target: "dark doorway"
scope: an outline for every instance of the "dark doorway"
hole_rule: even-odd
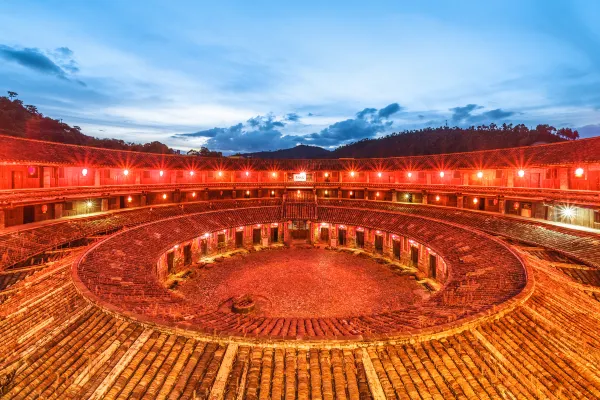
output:
[[[364,248],[364,231],[357,231],[356,234],[356,244],[357,248]]]
[[[225,249],[226,245],[226,237],[224,233],[220,233],[217,237],[218,249],[221,250]]]
[[[437,264],[437,257],[434,255],[429,254],[429,261],[430,277],[434,279],[436,278]]]
[[[170,252],[168,253],[167,254],[167,259],[168,273],[171,274],[174,272],[174,252]]]
[[[279,237],[278,232],[278,227],[272,227],[271,230],[271,242],[274,243],[278,242]]]
[[[419,254],[419,251],[417,247],[415,246],[411,246],[411,261],[414,267],[418,265]]]
[[[477,207],[478,205],[478,210],[484,211],[485,209],[485,199],[483,198],[479,198],[478,200]]]
[[[23,188],[23,175],[21,171],[12,171],[12,189],[19,189]]]
[[[125,208],[125,198],[124,196],[120,196],[119,201],[119,207],[120,209]]]
[[[184,255],[184,265],[187,266],[191,264],[192,262],[192,257],[191,244],[186,244],[183,249]]]
[[[208,254],[208,246],[207,241],[206,239],[202,239],[200,244],[201,252],[202,255],[205,256]]]
[[[400,241],[394,240],[393,243],[393,255],[394,259],[400,259]]]
[[[338,229],[338,241],[339,245],[344,246],[346,245],[346,230],[344,229]]]
[[[24,206],[23,209],[23,224],[33,223],[35,220],[35,210],[34,206]]]
[[[383,253],[383,236],[381,235],[376,235],[375,238],[375,251],[378,253]]]
[[[325,227],[321,227],[320,236],[320,240],[327,243],[329,242],[329,228]]]
[[[261,242],[261,230],[260,228],[257,228],[253,229],[253,244],[255,245],[259,245]]]
[[[236,248],[239,248],[243,247],[243,231],[236,231],[235,236],[235,244]]]

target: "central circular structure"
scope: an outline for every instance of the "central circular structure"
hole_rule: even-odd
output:
[[[211,268],[197,270],[178,285],[177,290],[185,299],[209,310],[222,308],[234,299],[247,295],[257,304],[253,312],[256,316],[298,318],[351,317],[383,313],[411,306],[429,297],[429,293],[410,275],[395,272],[387,265],[377,263],[368,256],[361,256],[345,252],[306,248],[294,248],[264,251],[230,257]]]
[[[533,287],[530,275],[519,257],[498,240],[482,233],[431,219],[399,213],[370,210],[351,210],[335,207],[320,207],[318,223],[331,223],[360,226],[378,232],[400,235],[425,244],[442,258],[448,269],[446,281],[431,295],[409,276],[370,259],[347,253],[320,249],[294,249],[261,251],[244,256],[225,257],[202,269],[190,261],[188,271],[178,269],[183,259],[164,261],[175,249],[182,250],[191,242],[203,247],[197,240],[213,232],[216,239],[228,229],[269,225],[283,226],[279,207],[257,207],[204,212],[154,222],[118,233],[90,248],[74,266],[74,280],[79,292],[102,309],[165,329],[185,330],[191,335],[246,340],[293,340],[396,341],[413,340],[415,335],[442,336],[513,308],[529,296]],[[177,285],[169,285],[170,276],[177,276]],[[185,251],[178,253],[185,258]]]

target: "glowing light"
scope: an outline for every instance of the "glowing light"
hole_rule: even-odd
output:
[[[407,174],[408,178],[411,178],[412,176],[412,172],[408,172]]]
[[[126,168],[123,172],[123,175],[127,176],[129,174],[129,170],[127,169]]]
[[[225,234],[226,233],[226,229],[222,229],[224,230],[221,232]]]
[[[382,234],[380,230],[377,230],[376,233],[376,235],[381,235]]]
[[[245,171],[246,178],[247,177],[248,177],[250,173],[249,171]]]
[[[250,191],[248,189],[246,192],[246,195],[250,195]]]
[[[382,177],[382,173],[381,172],[377,172],[379,173],[377,174],[380,179]]]
[[[364,228],[362,227],[358,227],[357,226],[356,231],[361,232],[365,231],[364,230]]]
[[[559,211],[562,217],[566,219],[571,219],[575,217],[576,211],[574,207],[566,206],[561,206],[563,207],[559,207]]]
[[[159,175],[161,178],[164,174],[164,171],[162,170],[159,171]]]
[[[271,194],[272,195],[276,194],[275,193],[272,189]]]
[[[128,196],[127,200],[128,202],[132,202],[132,197],[130,196]]]
[[[380,195],[380,193],[378,192],[376,192],[376,197],[379,197]]]
[[[515,208],[513,209],[518,209],[520,205],[519,202],[515,202],[513,206]]]
[[[167,194],[163,194],[162,196],[163,200],[167,198]]]
[[[87,201],[86,203],[86,207],[89,208],[91,208],[93,206],[93,202],[91,201]]]
[[[473,201],[474,204],[477,204],[478,203],[478,199],[476,198],[474,198]]]
[[[435,198],[436,201],[440,201],[440,197],[438,194]]]
[[[81,172],[84,177],[87,176],[88,172],[88,171],[85,167]]]
[[[483,173],[484,172],[481,171],[477,172],[477,177],[481,179],[482,177],[483,179]]]
[[[221,172],[223,171],[218,171],[218,176],[221,177],[223,173]]]
[[[299,191],[298,189],[297,194],[300,195],[300,190]]]
[[[518,171],[518,176],[522,178],[523,176],[524,178],[525,172],[525,171],[521,169],[521,170]]]
[[[210,233],[204,233],[203,237],[206,238],[208,238],[209,234]]]
[[[243,227],[239,227],[235,230],[237,231],[240,232],[238,231],[243,231],[244,228]]]
[[[408,199],[409,198],[409,194],[408,193],[404,195],[405,199]]]
[[[321,226],[327,226],[330,224],[323,222],[322,221]]]
[[[325,190],[325,195],[329,194],[328,193],[328,190]]]
[[[353,171],[351,171],[350,174],[351,177],[354,177],[355,176],[355,172]]]
[[[260,228],[261,226],[261,224],[256,224],[256,227]]]
[[[194,197],[196,197],[196,192],[192,192],[192,197],[196,198]]]
[[[329,178],[329,173],[327,172],[326,171],[324,175],[326,179],[328,176]]]
[[[179,246],[178,244],[174,245],[173,249],[174,248],[175,249],[179,248]]]
[[[277,173],[276,172],[272,172],[272,174],[271,174],[274,179],[277,175]]]
[[[193,176],[194,175],[194,171],[192,170],[190,171],[189,172],[190,176]]]
[[[439,174],[439,175],[442,179],[445,175],[445,172],[443,171],[442,170]]]
[[[351,191],[349,193],[351,197],[353,195],[353,191]]]
[[[273,227],[277,227],[278,225],[278,223],[274,222],[276,223],[272,223],[271,226]]]
[[[579,177],[583,176],[584,172],[583,168],[578,168],[575,170],[575,174],[578,178]]]

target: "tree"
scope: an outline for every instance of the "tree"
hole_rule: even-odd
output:
[[[36,106],[30,105],[25,105],[25,108],[32,114],[38,114],[38,110]]]
[[[17,97],[18,95],[19,94],[13,91],[7,91],[9,99],[11,99],[12,101],[12,99]]]

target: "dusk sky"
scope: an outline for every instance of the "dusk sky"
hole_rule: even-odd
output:
[[[98,137],[113,137],[139,142],[158,140],[178,149],[203,146],[228,153],[286,148],[301,143],[331,147],[368,137],[378,137],[395,131],[446,124],[462,126],[510,122],[534,126],[540,123],[579,129],[581,136],[600,135],[600,1],[539,0],[499,1],[311,1],[293,2],[245,1],[120,1],[22,0],[0,2],[0,89],[16,91],[25,104],[35,104],[43,114],[81,127],[84,133]]]

